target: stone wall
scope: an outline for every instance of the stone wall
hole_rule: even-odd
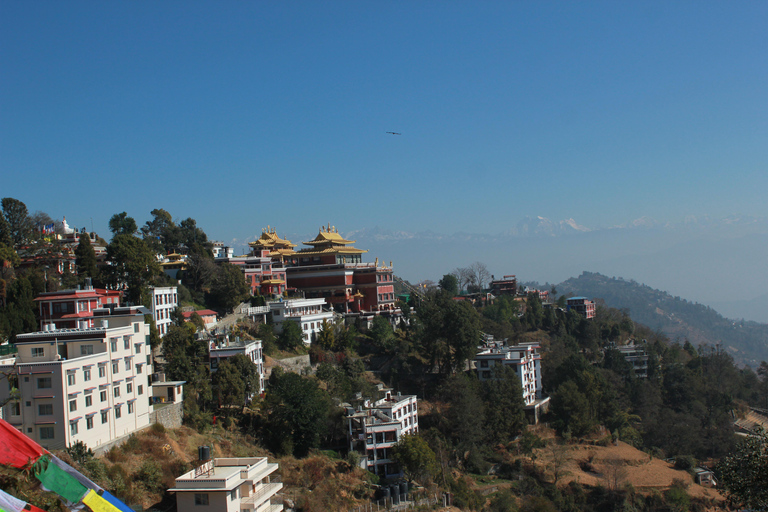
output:
[[[289,358],[277,360],[279,359],[270,359],[269,364],[265,362],[265,378],[268,378],[273,368],[278,366],[282,368],[286,371],[302,374],[307,367],[311,367],[310,358],[308,354]]]
[[[183,402],[170,404],[157,408],[152,412],[150,414],[150,423],[159,423],[169,429],[179,428],[182,426],[183,412]]]

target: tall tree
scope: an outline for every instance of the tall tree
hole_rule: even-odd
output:
[[[492,443],[507,442],[522,431],[526,424],[520,379],[515,370],[506,365],[500,366],[494,367],[494,374],[492,379],[482,383],[482,391],[485,404],[485,418],[484,427],[486,439]]]
[[[30,219],[26,205],[23,202],[13,198],[7,197],[2,199],[2,207],[5,218],[9,227],[10,235],[14,245],[19,245],[27,241],[31,236],[33,230],[33,226]]]
[[[453,296],[457,295],[459,292],[459,285],[457,277],[453,274],[445,274],[440,280],[438,284],[441,289]]]
[[[115,234],[107,249],[107,258],[112,263],[109,269],[108,283],[115,289],[126,286],[126,298],[129,303],[142,304],[146,295],[148,286],[154,277],[159,274],[160,268],[154,255],[144,241],[129,234]]]
[[[128,216],[126,212],[122,212],[112,216],[109,221],[109,228],[113,235],[134,235],[138,228],[136,222],[132,217]]]
[[[282,330],[278,336],[277,343],[280,349],[285,350],[293,350],[299,347],[303,346],[303,337],[301,327],[295,321],[289,320],[282,323]]]
[[[291,372],[283,372],[281,368],[275,368],[270,376],[269,385],[263,407],[267,417],[266,435],[268,444],[272,450],[281,453],[292,453],[297,457],[304,457],[311,449],[319,446],[321,438],[327,430],[327,420],[332,406],[329,396],[319,388],[317,382]]]
[[[13,239],[12,235],[11,228],[2,211],[0,211],[0,243],[13,248]]]
[[[243,273],[238,266],[227,263],[224,263],[216,267],[216,274],[211,287],[210,298],[215,308],[225,311],[231,311],[236,306],[250,297],[250,288],[244,277]]]
[[[489,281],[491,276],[485,264],[481,262],[475,262],[468,267],[471,274],[471,285],[474,289],[473,291],[479,292],[483,290]]]
[[[720,474],[720,481],[728,496],[728,500],[730,504],[737,507],[755,510],[768,510],[768,435],[761,429],[754,435],[744,439],[735,451],[721,460],[717,467]]]
[[[434,452],[423,438],[417,435],[404,435],[392,448],[392,455],[394,459],[400,466],[407,479],[424,484],[430,480],[437,474],[438,468],[436,457]]]
[[[163,209],[155,209],[150,212],[153,217],[152,221],[147,221],[141,230],[144,239],[156,253],[169,253],[177,250],[180,243],[180,235],[178,226],[174,222],[170,213]]]
[[[88,233],[82,233],[79,238],[79,243],[75,250],[77,274],[82,278],[89,277],[96,280],[99,274],[95,252],[90,242],[90,238]]]

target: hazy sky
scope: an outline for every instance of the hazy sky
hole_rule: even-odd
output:
[[[618,225],[642,216],[678,221],[688,215],[768,214],[768,2],[615,2],[404,2],[180,2],[26,2],[0,1],[0,192],[79,227],[93,227],[104,236],[110,215],[125,210],[143,225],[153,208],[165,208],[177,218],[194,217],[211,238],[227,241],[251,237],[269,224],[287,232],[312,232],[327,221],[346,231],[376,226],[407,230],[504,232],[526,215],[569,218],[591,227]]]

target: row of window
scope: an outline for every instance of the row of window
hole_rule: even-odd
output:
[[[172,304],[177,304],[177,294],[175,293],[173,294],[161,294],[155,296],[155,305]]]
[[[46,416],[53,415],[53,404],[49,403],[38,404],[38,416]],[[85,408],[93,406],[93,397],[89,390],[84,398]],[[76,398],[69,401],[69,412],[76,412],[78,408],[78,402]],[[119,385],[116,385],[113,389],[113,396],[118,399],[121,395],[121,389]],[[102,403],[107,401],[107,391],[102,389],[99,393],[100,401]],[[133,391],[133,383],[126,383],[126,393],[131,394]],[[12,412],[16,415],[20,415],[19,402],[16,402]],[[143,395],[144,391],[143,385],[138,385],[137,390],[138,395]]]

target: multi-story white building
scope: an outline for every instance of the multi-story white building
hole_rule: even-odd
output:
[[[324,298],[300,298],[294,299],[281,300],[269,303],[276,332],[282,332],[282,324],[286,321],[295,321],[302,329],[304,343],[308,345],[313,341],[322,328],[323,320],[329,323],[333,322],[333,312],[329,310],[324,309],[326,302]]]
[[[141,307],[117,307],[93,310],[91,319],[97,325],[91,328],[84,323],[82,328],[56,329],[54,324],[47,324],[44,331],[18,335],[16,341],[17,353],[15,359],[0,361],[0,371],[16,380],[21,399],[11,401],[4,407],[3,418],[47,449],[61,449],[80,441],[93,449],[106,445],[148,425],[150,418],[149,398],[152,394],[149,381],[152,365],[148,343],[149,326],[143,321],[148,309]],[[0,381],[0,402],[9,397],[10,383]]]
[[[400,476],[401,470],[391,457],[391,449],[405,434],[416,434],[419,430],[417,404],[417,397],[413,395],[393,395],[387,390],[384,398],[372,404],[367,402],[356,410],[349,408],[347,414],[349,447],[350,451],[356,451],[362,455],[360,463],[361,467],[385,478]]]
[[[538,422],[538,415],[542,407],[541,413],[545,411],[550,397],[543,397],[542,390],[541,367],[541,356],[538,351],[541,347],[534,343],[528,343],[512,346],[505,346],[504,342],[492,341],[482,346],[474,361],[480,382],[497,378],[494,372],[495,368],[507,366],[513,369],[520,380],[523,400],[526,408],[534,414],[534,421]]]
[[[262,346],[262,340],[241,340],[238,338],[232,341],[228,335],[223,339],[209,341],[209,364],[211,372],[216,372],[221,361],[239,354],[244,356],[253,362],[256,367],[259,377],[259,385],[258,394],[264,393],[265,387],[265,379]]]
[[[282,483],[271,475],[279,468],[277,463],[268,463],[267,458],[252,457],[248,458],[215,458],[175,479],[175,487],[167,491],[176,494],[177,510],[182,511],[233,512],[279,512],[283,510],[283,504],[272,504],[271,500],[282,488]]]
[[[151,312],[161,339],[166,334],[170,325],[172,324],[171,315],[178,305],[178,300],[177,287],[150,287],[152,299],[152,305]]]

